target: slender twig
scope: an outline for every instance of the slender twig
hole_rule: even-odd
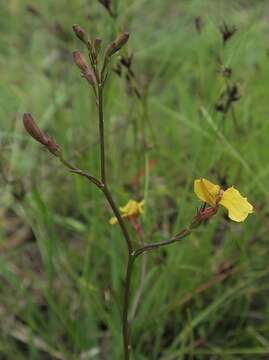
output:
[[[95,184],[98,188],[102,188],[102,184],[98,179],[91,175],[83,171],[72,164],[70,163],[62,157],[60,157],[60,160],[64,166],[65,165],[69,170],[70,168],[70,172],[80,175],[87,178],[90,181]]]
[[[165,241],[162,241],[145,245],[146,246],[143,246],[134,251],[133,255],[136,257],[137,257],[147,251],[153,250],[163,246],[166,246],[175,243],[179,241],[190,234],[191,232],[192,231],[188,228],[181,231],[181,232],[170,239]]]
[[[102,189],[103,185],[100,181],[89,174],[79,169],[74,169],[69,172],[80,175],[87,178],[89,180],[93,183],[99,188]]]

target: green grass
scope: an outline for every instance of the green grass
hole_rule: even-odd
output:
[[[214,359],[266,359],[269,353],[268,260],[268,210],[269,188],[268,55],[269,9],[266,1],[154,0],[113,0],[119,14],[117,22],[112,21],[98,1],[49,0],[32,2],[43,16],[39,18],[26,11],[27,2],[23,0],[10,0],[0,7],[0,56],[1,78],[0,91],[1,189],[0,270],[0,359],[105,359],[118,360],[122,358],[121,321],[121,306],[126,258],[126,247],[119,229],[108,224],[111,213],[100,192],[83,179],[67,173],[53,156],[44,151],[28,137],[22,127],[22,112],[30,111],[41,127],[56,138],[63,148],[68,158],[84,169],[98,175],[99,160],[97,115],[93,97],[72,61],[71,52],[82,47],[71,31],[72,23],[78,23],[86,28],[92,36],[101,36],[105,45],[122,29],[127,29],[131,34],[127,49],[134,54],[134,67],[140,90],[148,95],[143,103],[126,91],[126,81],[111,72],[105,94],[105,112],[108,149],[108,171],[110,184],[118,204],[125,204],[129,198],[147,198],[143,223],[148,241],[162,240],[179,231],[188,224],[200,204],[193,193],[193,180],[199,177],[237,187],[257,208],[243,225],[230,222],[222,209],[207,225],[200,228],[180,244],[150,253],[149,262],[142,302],[132,329],[133,360]],[[219,71],[219,59],[233,70],[233,80],[239,84],[242,97],[235,105],[237,126],[229,112],[225,119],[213,108],[225,87],[225,82]],[[233,38],[223,47],[219,27],[224,21],[239,28]],[[135,189],[127,185],[146,164],[149,170]],[[224,279],[220,277],[218,270],[222,264],[233,265],[235,269]],[[194,18],[201,15],[204,26],[200,35],[195,31]],[[140,259],[134,274],[133,289],[138,288]],[[18,240],[23,228],[29,234],[23,241]],[[64,32],[55,32],[55,23],[60,23]],[[150,161],[155,161],[155,167],[148,166]],[[18,196],[22,187],[25,196]]]

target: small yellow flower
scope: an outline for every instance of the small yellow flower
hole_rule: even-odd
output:
[[[139,215],[143,213],[144,200],[143,200],[140,202],[138,202],[134,200],[129,200],[127,204],[124,206],[119,208],[121,213],[122,217],[131,220],[136,218],[140,216]],[[109,222],[113,225],[117,223],[118,221],[116,217],[112,217]]]
[[[242,197],[238,190],[233,187],[231,187],[226,190],[222,190],[219,185],[214,184],[206,179],[197,179],[194,183],[194,191],[198,198],[207,203],[213,207],[217,207],[219,204],[225,207],[228,211],[228,215],[230,219],[237,222],[241,222],[245,220],[249,214],[253,213],[253,207],[247,200],[247,198]]]

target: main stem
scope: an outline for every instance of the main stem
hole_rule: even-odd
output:
[[[122,327],[122,331],[124,354],[124,360],[129,360],[130,356],[130,329],[128,321],[128,314],[130,294],[131,280],[132,271],[134,260],[132,244],[130,236],[123,219],[117,206],[110,192],[107,184],[106,171],[105,146],[104,124],[103,105],[103,73],[101,76],[100,83],[98,80],[97,102],[98,106],[99,124],[100,151],[101,173],[101,179],[102,183],[100,188],[103,192],[115,215],[121,228],[123,234],[126,241],[127,246],[128,250],[128,260],[125,283],[123,304]]]
[[[129,360],[130,356],[131,345],[130,344],[130,327],[128,319],[128,313],[130,296],[131,280],[133,266],[135,258],[132,254],[129,254],[128,259],[125,282],[124,297],[123,308],[122,329],[123,340],[124,354],[124,360]]]
[[[103,107],[103,84],[99,82],[98,87],[98,104],[99,120],[99,124],[100,144],[100,148],[101,176],[102,182],[106,187],[106,175],[105,156],[105,145],[104,126]]]

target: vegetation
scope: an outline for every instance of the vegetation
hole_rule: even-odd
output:
[[[252,4],[242,1],[153,1],[68,1],[64,0],[28,3],[24,1],[11,0],[4,5],[0,14],[2,80],[0,89],[1,139],[1,201],[0,260],[1,288],[0,354],[3,359],[122,359],[121,317],[126,263],[126,248],[119,226],[110,226],[109,220],[113,214],[101,192],[83,177],[67,173],[54,156],[58,149],[49,152],[40,150],[22,128],[22,113],[30,110],[41,129],[58,141],[67,160],[96,177],[99,173],[99,157],[98,112],[93,94],[86,81],[81,80],[72,58],[73,49],[85,50],[72,33],[72,24],[79,23],[93,38],[100,36],[107,45],[122,31],[130,32],[130,40],[112,59],[105,89],[104,103],[108,180],[117,205],[125,205],[129,199],[145,200],[142,222],[145,243],[168,240],[188,225],[201,204],[193,192],[193,181],[204,176],[225,189],[234,184],[255,207],[255,213],[242,224],[232,222],[223,209],[179,243],[157,249],[148,254],[140,302],[134,312],[134,302],[141,283],[142,256],[138,258],[134,268],[131,295],[130,318],[136,318],[132,323],[132,359],[248,359],[267,358],[268,351],[267,256],[268,177],[267,62],[268,5],[263,0]],[[135,239],[137,230],[125,222]]]

